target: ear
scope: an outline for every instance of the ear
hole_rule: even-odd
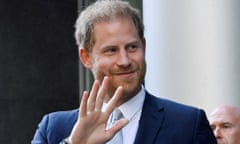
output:
[[[89,52],[89,50],[88,52],[85,48],[81,48],[80,47],[79,52],[80,59],[82,63],[86,68],[90,69],[92,66],[92,61],[91,56]]]

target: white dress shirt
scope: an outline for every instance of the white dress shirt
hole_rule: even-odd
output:
[[[145,97],[145,91],[143,86],[142,88],[137,95],[133,97],[129,100],[118,107],[121,111],[123,114],[125,118],[129,120],[129,123],[122,129],[123,135],[123,144],[133,144],[136,136],[137,131],[139,124],[139,122],[141,115],[143,104]],[[108,119],[111,119],[111,115],[110,118]]]

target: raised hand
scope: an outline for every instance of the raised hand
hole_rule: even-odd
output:
[[[107,122],[110,115],[116,106],[117,103],[122,94],[122,86],[118,87],[113,96],[110,100],[107,105],[107,107],[103,112],[102,109],[103,103],[107,93],[109,82],[109,78],[105,77],[103,81],[101,86],[100,87],[100,83],[97,79],[94,83],[91,91],[89,96],[87,91],[84,92],[80,106],[79,115],[78,119],[73,129],[69,138],[72,143],[73,144],[103,144],[110,140],[116,133],[128,123],[128,119],[122,119],[120,120],[110,128],[106,129]]]

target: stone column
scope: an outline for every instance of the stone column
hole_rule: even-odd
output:
[[[147,73],[145,83],[146,88],[152,93],[158,96],[172,99],[187,104],[199,107],[209,112],[218,105],[224,103],[240,105],[240,63],[238,62],[240,59],[240,37],[239,19],[240,13],[240,2],[236,0],[199,0],[195,1],[185,0],[143,0],[143,19],[144,19],[147,44],[146,56],[147,62]]]

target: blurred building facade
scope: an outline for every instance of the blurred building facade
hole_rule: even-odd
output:
[[[199,0],[195,1],[187,0],[164,0],[160,1],[156,0],[143,0],[143,17],[146,29],[147,49],[147,63],[148,69],[145,84],[147,88],[154,94],[176,100],[183,103],[193,105],[204,109],[209,113],[215,106],[222,104],[227,104],[240,105],[240,62],[240,26],[240,2],[236,0]]]

